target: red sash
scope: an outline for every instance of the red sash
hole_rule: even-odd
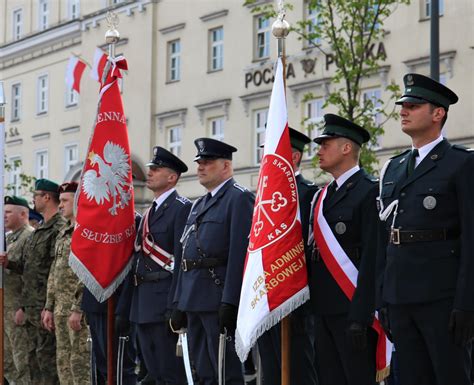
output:
[[[323,214],[323,202],[327,192],[327,185],[318,196],[314,211],[314,239],[324,263],[337,283],[349,300],[352,300],[357,284],[358,271],[337,240],[327,222]],[[376,381],[381,381],[389,375],[390,371],[390,363],[392,351],[392,344],[388,339],[378,319],[378,314],[376,311],[372,328],[377,332],[378,336],[376,354]]]

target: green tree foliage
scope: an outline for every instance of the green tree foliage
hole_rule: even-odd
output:
[[[19,173],[19,178],[22,194],[29,193],[33,192],[34,188],[34,183],[36,179],[35,177],[23,173]],[[14,170],[21,167],[21,160],[16,160],[12,163],[8,163],[5,158],[4,163],[4,168],[5,172],[10,172]],[[5,195],[11,194],[14,192],[15,186],[11,184],[7,184],[5,187]]]
[[[372,173],[377,167],[377,160],[374,150],[377,146],[378,138],[384,133],[383,126],[388,120],[399,118],[394,108],[394,100],[400,96],[399,86],[392,81],[385,87],[384,99],[363,98],[363,80],[378,73],[386,58],[384,52],[374,52],[373,47],[381,41],[387,32],[383,28],[384,21],[394,12],[397,7],[409,4],[410,0],[308,0],[304,3],[315,15],[315,20],[299,20],[291,29],[307,47],[316,49],[334,58],[335,69],[332,75],[330,88],[324,107],[331,105],[336,108],[338,114],[366,128],[371,134],[371,140],[368,146],[362,147],[361,164]],[[276,17],[276,11],[272,4],[264,4],[259,6],[257,0],[246,0],[244,5],[254,5],[252,12],[261,13],[270,18]],[[306,94],[304,100],[312,99],[314,95]],[[290,4],[285,4],[286,9],[290,10],[294,7]]]

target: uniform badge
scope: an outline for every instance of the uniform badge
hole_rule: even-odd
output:
[[[429,157],[433,160],[436,160],[438,157],[438,155],[436,154],[434,154]]]
[[[204,153],[205,145],[203,140],[199,140],[197,143],[198,148],[198,152],[202,153],[203,151]]]
[[[437,203],[437,201],[435,197],[431,196],[426,196],[423,201],[423,205],[425,209],[430,210],[434,209],[436,207]]]
[[[342,222],[337,222],[335,226],[335,230],[337,234],[341,235],[345,233],[347,228],[346,229],[346,225]]]
[[[406,85],[407,85],[411,86],[414,85],[414,80],[412,75],[408,75],[406,79]]]
[[[400,164],[404,162],[406,158],[402,158],[399,163],[400,163]]]

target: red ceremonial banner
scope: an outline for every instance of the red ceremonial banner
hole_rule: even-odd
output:
[[[122,101],[117,79],[121,77],[120,71],[127,68],[127,64],[123,56],[110,60],[106,68],[107,76],[101,85],[98,111],[81,178],[80,189],[76,195],[77,205],[76,226],[72,238],[69,263],[74,272],[97,299],[102,302],[108,298],[122,281],[129,269],[135,235],[134,202],[129,141]]]

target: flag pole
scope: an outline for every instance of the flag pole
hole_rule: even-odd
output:
[[[115,381],[116,368],[114,366],[114,354],[115,350],[114,339],[115,329],[114,331],[115,323],[115,295],[113,294],[107,299],[107,385],[113,385]],[[113,60],[115,57],[115,44],[120,40],[120,35],[115,27],[118,25],[118,15],[112,12],[108,12],[107,17],[108,29],[105,35],[106,44],[108,44],[109,58]],[[103,74],[103,79],[107,78],[107,73],[110,68],[110,60]],[[104,84],[105,80],[101,82]]]
[[[4,289],[3,291],[4,283],[4,270],[3,265],[0,265],[0,385],[4,385]],[[5,103],[6,105],[4,90],[2,81],[0,81],[0,160],[3,164],[5,155],[4,151],[5,133],[5,127],[4,123],[5,119]],[[5,252],[5,246],[4,211],[4,167],[2,167],[0,173],[0,252]]]
[[[272,32],[277,40],[277,46],[278,58],[281,58],[283,70],[283,79],[285,94],[286,96],[286,54],[285,39],[289,32],[290,24],[284,19],[285,15],[285,11],[283,3],[283,0],[279,0],[278,5],[278,16],[272,26]],[[281,385],[290,385],[290,373],[291,369],[290,364],[290,318],[287,316],[281,320]]]

